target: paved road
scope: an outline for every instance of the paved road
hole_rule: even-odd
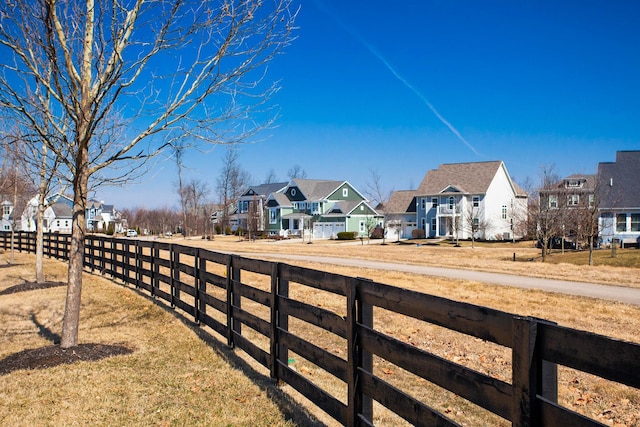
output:
[[[319,256],[280,254],[238,253],[238,255],[254,258],[276,258],[284,260],[295,260],[313,262],[318,262],[337,265],[396,271],[433,276],[474,281],[500,285],[540,290],[616,301],[640,306],[640,289],[598,284],[547,279],[506,274],[438,267],[391,263],[359,259]]]

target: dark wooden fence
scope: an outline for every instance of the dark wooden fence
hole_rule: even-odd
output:
[[[640,388],[640,345],[556,325],[544,320],[518,316],[489,308],[432,296],[371,281],[273,262],[251,259],[163,242],[87,236],[84,261],[86,268],[108,274],[182,310],[198,324],[207,326],[226,339],[228,345],[241,349],[269,370],[271,377],[289,384],[343,425],[373,425],[373,400],[378,402],[412,424],[430,426],[454,426],[458,424],[423,401],[386,381],[374,368],[373,358],[383,360],[457,395],[511,422],[513,426],[600,426],[604,425],[557,403],[557,366],[562,365],[635,388]],[[507,382],[437,356],[385,333],[375,327],[374,313],[381,309],[494,343],[511,349],[512,379]],[[291,366],[290,353],[305,359],[347,385],[345,396],[334,396]],[[323,333],[335,336],[344,351],[327,348],[312,342],[313,337],[297,335],[290,325],[300,321],[313,325]],[[45,237],[45,254],[64,259],[68,257],[69,236],[52,234]],[[324,307],[323,300],[303,301],[298,297],[300,287],[340,296],[342,307]],[[16,250],[33,252],[35,248],[34,234],[16,233]],[[9,234],[4,232],[0,240],[6,249],[10,243]]]

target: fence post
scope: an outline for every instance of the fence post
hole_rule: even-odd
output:
[[[198,287],[196,291],[198,295],[198,303],[196,307],[197,319],[198,325],[206,315],[206,309],[207,307],[206,300],[201,296],[206,294],[207,290],[207,283],[206,279],[207,267],[207,260],[200,257],[199,249],[197,253],[198,265]]]
[[[512,329],[513,333],[512,356],[512,383],[513,391],[512,414],[512,427],[530,427],[539,425],[541,420],[536,409],[536,394],[542,394],[543,363],[536,355],[537,319],[514,316]]]
[[[281,278],[281,263],[274,262],[272,265],[271,284],[271,341],[270,345],[271,365],[271,370],[270,374],[271,378],[279,382],[280,372],[279,364],[288,366],[288,347],[280,342],[280,338],[279,329],[288,330],[288,315],[280,310],[280,297],[289,297],[289,281]]]
[[[135,285],[138,290],[143,279],[142,272],[143,263],[142,265],[142,247],[139,240],[135,240],[135,260],[136,266]]]
[[[180,279],[179,265],[180,259],[179,248],[177,251],[172,243],[170,246],[170,281],[171,303],[171,308],[175,308],[175,301],[180,297],[179,293],[179,289],[177,285]]]
[[[233,313],[235,307],[240,308],[241,303],[240,295],[234,292],[234,283],[241,280],[240,270],[234,267],[233,266],[233,256],[229,256],[227,263],[227,335],[228,333],[227,339],[228,345],[233,348],[234,346],[234,333],[241,334],[241,326],[240,322],[236,322]]]
[[[150,264],[151,270],[151,288],[150,292],[151,296],[155,298],[155,291],[159,286],[159,281],[158,277],[159,271],[159,266],[156,260],[159,256],[159,250],[157,242],[153,242],[151,248],[151,266]]]
[[[358,331],[358,324],[369,327],[373,327],[373,306],[363,303],[359,297],[359,288],[371,280],[362,278],[352,278],[348,283],[346,292],[347,300],[347,329],[348,351],[348,408],[349,406],[347,426],[359,426],[361,417],[371,425],[373,424],[373,406],[372,399],[361,392],[359,382],[359,370],[373,372],[373,358],[371,354],[363,350]]]
[[[200,293],[201,289],[200,264],[199,260],[200,256],[199,250],[200,249],[196,248],[194,254],[194,317],[194,321],[196,325],[200,324],[199,314],[199,310],[201,305]],[[206,285],[205,290],[206,292]]]

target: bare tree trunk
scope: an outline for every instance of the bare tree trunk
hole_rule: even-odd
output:
[[[85,168],[81,174],[74,182],[74,197],[72,231],[69,259],[68,278],[68,283],[61,343],[61,348],[68,348],[76,346],[78,342],[78,330],[81,300],[82,278],[84,255],[84,241],[86,225],[85,211],[86,207],[86,197],[88,186],[88,174]],[[87,153],[84,149],[84,155],[79,157],[87,158]]]
[[[36,219],[36,283],[45,283],[45,277],[43,264],[44,250],[44,200],[44,194],[41,193],[38,198],[38,203]]]

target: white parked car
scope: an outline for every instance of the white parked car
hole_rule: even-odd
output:
[[[137,237],[138,235],[137,231],[133,229],[128,229],[126,233],[126,236],[129,237]]]

